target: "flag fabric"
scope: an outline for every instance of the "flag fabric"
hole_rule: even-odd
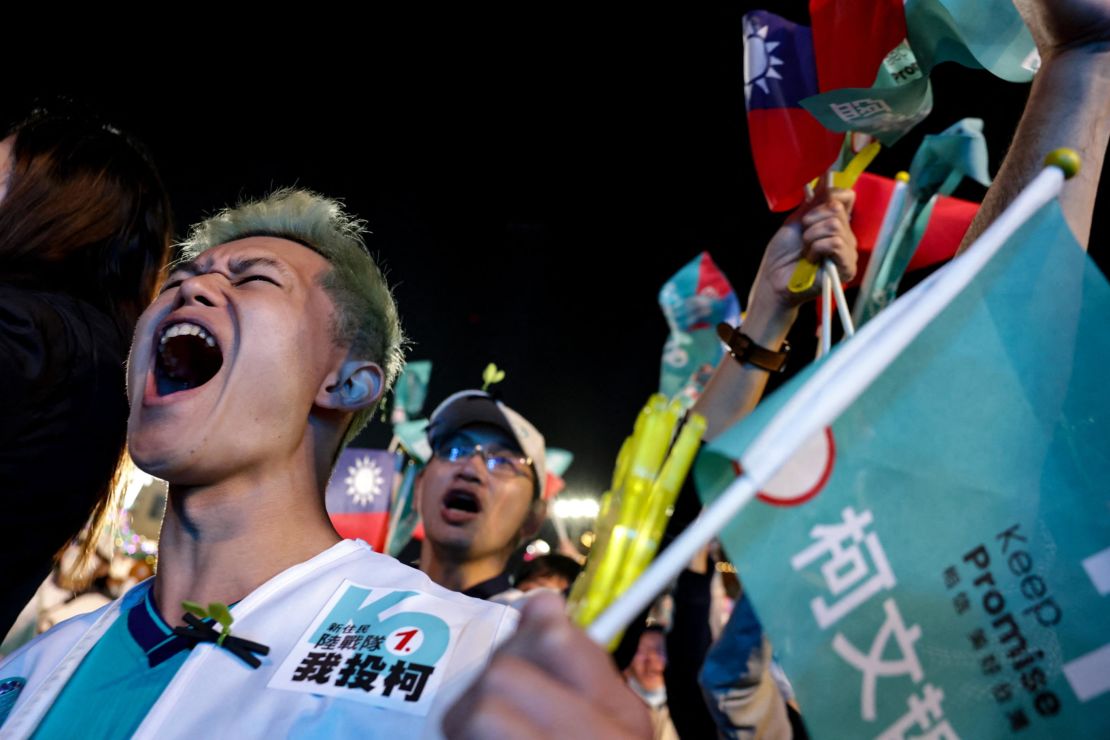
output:
[[[933,102],[930,79],[922,73],[908,45],[902,44],[890,53],[878,71],[875,84],[866,88],[843,88],[804,98],[799,104],[830,131],[843,132],[853,131],[869,134],[887,146],[891,146],[932,112]]]
[[[978,209],[977,203],[947,196],[939,196],[934,203],[923,234],[907,268],[908,272],[934,266],[953,257]],[[851,217],[852,230],[857,238],[860,261],[857,276],[852,285],[858,284],[869,262],[895,182],[892,179],[864,172],[854,186],[857,196]]]
[[[810,0],[809,8],[819,87],[822,92],[845,88],[863,88],[873,84],[878,70],[886,56],[902,43],[907,35],[903,0]]]
[[[988,150],[983,131],[983,120],[976,118],[965,118],[953,124],[940,133],[925,136],[912,161],[909,173],[911,190],[916,198],[920,200],[937,193],[950,195],[964,178],[972,179],[987,188],[992,181],[988,171]]]
[[[858,323],[863,324],[895,299],[901,281],[925,234],[939,198],[952,192],[965,177],[970,177],[986,187],[991,181],[987,169],[987,145],[982,133],[983,123],[980,119],[967,118],[954,124],[940,134],[926,136],[914,156],[910,171],[911,204],[903,214],[875,274],[875,279],[868,293],[860,298],[857,315]]]
[[[932,93],[928,79],[921,71],[907,41],[906,18],[902,0],[810,0],[810,13],[820,94],[803,99],[800,104],[832,131],[865,133],[890,146],[932,111]]]
[[[397,424],[419,416],[422,410],[425,401],[433,363],[426,361],[407,361],[403,372],[394,385],[394,403],[391,418],[392,423]]]
[[[868,133],[890,146],[932,111],[932,93],[928,75],[936,65],[949,60],[971,68],[983,68],[1008,81],[1023,82],[1030,80],[1039,63],[1033,40],[1011,0],[906,0],[903,19],[896,19],[895,1],[878,2],[817,0],[811,3],[819,74],[833,84],[821,86],[822,93],[803,99],[800,104],[831,131]],[[889,48],[891,38],[904,31],[905,39],[892,48],[872,70],[874,80],[863,77],[864,64],[874,58],[851,50],[856,47]],[[862,29],[874,29],[876,22],[884,31],[874,36],[863,36]],[[869,7],[877,16],[868,19]],[[872,38],[882,39],[875,47]]]
[[[812,734],[839,737],[1106,737],[1110,732],[1110,481],[1110,401],[1103,379],[1110,355],[1105,319],[1110,313],[1110,286],[1074,241],[1055,200],[1038,211],[834,423],[809,441],[720,535],[797,694]],[[699,491],[710,501],[734,480],[745,449],[780,407],[825,363],[836,360],[838,351],[805,371],[703,450],[696,472]],[[924,296],[941,281],[932,279],[914,292]],[[957,259],[932,277],[939,278],[961,265]],[[891,319],[883,331],[898,332],[901,324]]]
[[[566,488],[565,475],[567,470],[574,460],[574,455],[570,451],[559,448],[546,448],[545,455],[546,483],[544,487],[544,495],[546,500],[550,501]]]
[[[412,538],[417,527],[420,523],[420,517],[416,507],[414,492],[416,477],[422,467],[418,461],[410,458],[404,464],[400,482],[393,495],[383,551],[392,556],[397,557]]]
[[[806,184],[823,173],[836,159],[840,151],[843,137],[830,132],[800,106],[800,100],[819,92],[810,28],[786,20],[768,11],[756,10],[743,16],[745,101],[750,140],[756,171],[769,207],[774,211],[789,210],[802,202]]]
[[[1011,0],[905,0],[905,11],[909,45],[926,75],[938,64],[949,61],[971,68],[982,68],[1005,80],[1013,82],[1028,82],[1040,64],[1032,36]]]
[[[660,392],[670,398],[681,398],[688,407],[693,405],[724,352],[714,327],[723,320],[734,325],[740,322],[740,308],[738,299],[727,279],[707,252],[702,252],[667,281],[659,293],[658,300],[671,332],[664,346],[661,365]]]
[[[377,550],[382,551],[388,526],[390,504],[394,486],[396,456],[389,451],[349,447],[341,453],[328,484],[325,496],[326,507],[332,523],[341,537],[348,539],[362,539]]]

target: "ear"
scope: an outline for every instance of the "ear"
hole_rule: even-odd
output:
[[[522,543],[529,540],[538,534],[546,517],[547,503],[542,500],[536,500],[531,505],[519,534],[519,542]]]
[[[347,360],[335,371],[329,374],[319,390],[315,400],[316,405],[325,408],[352,413],[372,405],[381,398],[384,387],[384,373],[377,364],[362,360]]]

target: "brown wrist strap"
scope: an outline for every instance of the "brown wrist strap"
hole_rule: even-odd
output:
[[[784,370],[790,349],[789,342],[784,342],[781,351],[774,351],[758,345],[749,337],[741,332],[739,327],[733,327],[724,322],[717,324],[717,333],[721,340],[729,347],[731,356],[742,364],[747,364],[771,372],[780,372]]]

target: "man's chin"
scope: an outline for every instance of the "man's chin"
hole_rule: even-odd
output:
[[[425,523],[425,538],[439,551],[450,554],[453,558],[464,559],[468,556],[473,548],[474,542],[473,534],[463,527],[451,525],[439,520],[432,525]]]
[[[171,483],[188,485],[193,484],[192,478],[201,472],[195,460],[197,456],[188,448],[187,443],[177,442],[173,444],[153,444],[151,440],[136,439],[129,441],[129,453],[136,467],[148,474]]]

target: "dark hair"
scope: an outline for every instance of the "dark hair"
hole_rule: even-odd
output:
[[[144,148],[125,134],[91,117],[37,111],[2,136],[15,135],[7,196],[0,203],[0,279],[63,292],[86,301],[112,318],[124,339],[129,340],[137,319],[153,297],[172,237],[171,208],[167,192]]]
[[[84,301],[110,318],[118,332],[121,348],[125,351],[139,317],[153,297],[169,254],[172,237],[172,213],[169,197],[144,147],[125,134],[62,100],[60,111],[37,110],[1,136],[15,135],[7,194],[0,202],[0,281],[65,294]],[[90,518],[90,531],[73,570],[80,573],[95,551],[96,537],[112,516],[113,494],[129,466],[124,433],[118,440],[118,459],[110,477],[102,482]]]
[[[514,580],[514,584],[520,584],[530,579],[552,575],[564,577],[569,585],[573,583],[581,571],[581,566],[571,558],[563,555],[555,554],[547,554],[523,563],[516,573]]]

